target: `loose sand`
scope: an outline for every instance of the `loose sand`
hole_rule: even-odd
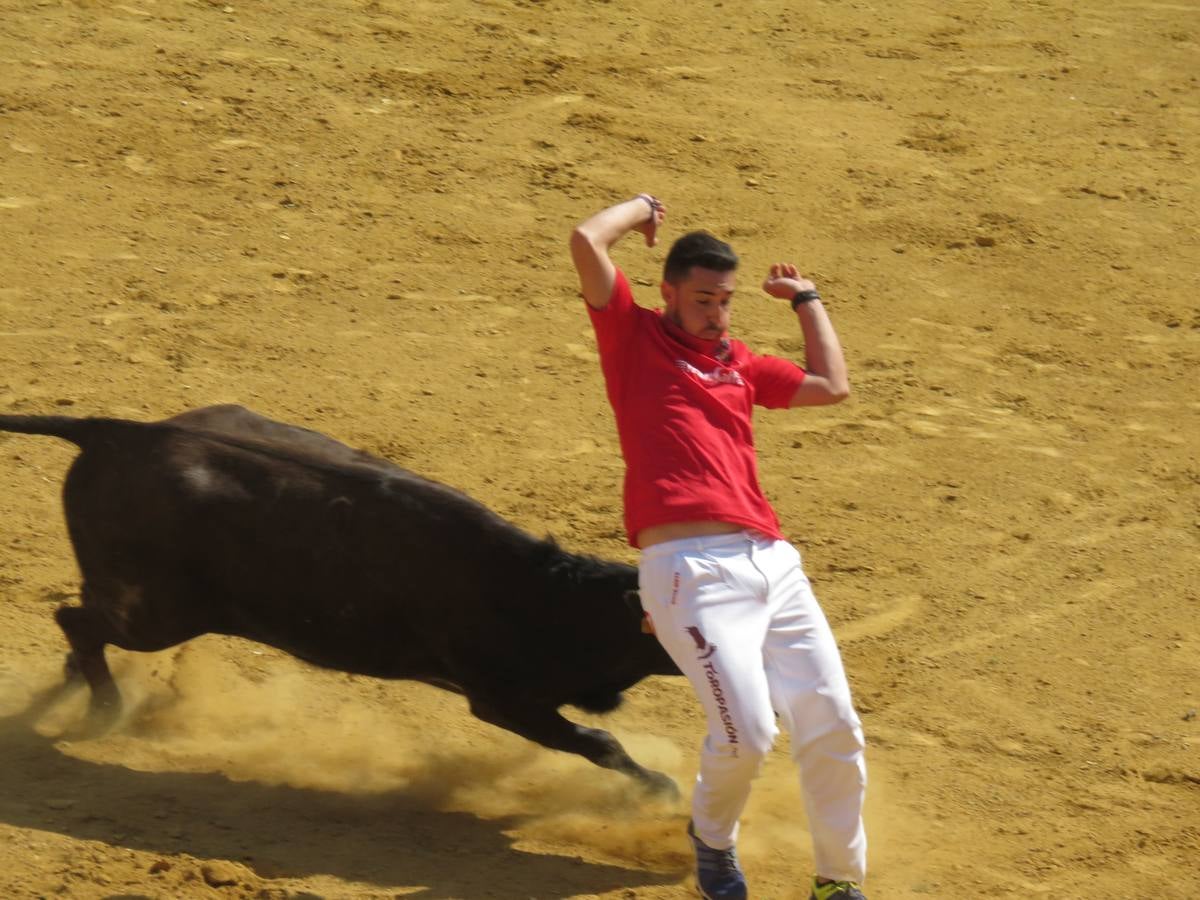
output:
[[[756,289],[770,262],[793,259],[821,285],[847,349],[856,394],[837,408],[761,414],[756,424],[764,482],[834,621],[870,739],[871,898],[1200,896],[1200,461],[1197,145],[1200,12],[1193,2],[790,3],[522,0],[375,2],[2,1],[0,25],[0,410],[155,417],[229,400],[312,427],[465,490],[519,524],[582,551],[633,561],[620,533],[620,454],[565,243],[574,222],[640,189],[656,192],[671,208],[664,239],[703,225],[732,240],[745,260],[734,327],[757,350],[802,356],[793,316]],[[78,591],[57,497],[72,448],[50,439],[0,435],[0,895],[5,897],[676,898],[689,896],[683,806],[644,804],[621,778],[474,721],[458,696],[312,670],[270,649],[210,637],[159,655],[110,654],[134,709],[116,733],[78,740],[81,692],[30,708],[59,679],[64,647],[50,614]],[[757,898],[804,898],[811,853],[783,740],[747,811],[743,855]],[[606,723],[640,759],[690,783],[702,721],[680,679],[650,679]],[[661,254],[628,239],[617,250],[644,304],[655,305]]]

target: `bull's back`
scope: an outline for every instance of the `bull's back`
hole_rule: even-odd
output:
[[[329,461],[345,447],[330,439],[320,460],[304,452],[292,453],[277,432],[272,450],[228,442],[188,428],[139,429],[115,441],[95,441],[85,449],[69,471],[64,496],[69,528],[87,587],[85,602],[100,606],[129,629],[152,629],[184,621],[194,633],[214,632],[238,635],[272,645],[319,665],[383,677],[454,677],[447,664],[461,655],[454,642],[472,640],[471,629],[490,632],[501,642],[510,623],[485,621],[497,568],[487,560],[506,555],[482,526],[491,521],[479,505],[378,459],[372,467]],[[512,529],[498,533],[512,540]]]
[[[405,471],[391,462],[350,447],[320,432],[268,418],[239,405],[224,404],[190,410],[165,420],[161,424],[196,432],[240,440],[252,441],[264,446],[272,446],[288,453],[301,454],[307,459],[335,465],[355,465],[372,467],[384,471]]]

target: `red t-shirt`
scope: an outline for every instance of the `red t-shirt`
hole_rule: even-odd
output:
[[[612,295],[605,309],[588,308],[596,335],[608,396],[614,412],[626,469],[624,488],[625,525],[630,544],[636,546],[636,535],[645,528],[669,523],[700,520],[732,522],[780,539],[779,521],[759,487],[751,423],[753,404],[771,408],[787,408],[806,373],[792,361],[754,354],[740,341],[730,341],[728,361],[720,362],[713,356],[718,342],[693,337],[663,317],[661,312],[636,306],[626,277],[618,268]]]

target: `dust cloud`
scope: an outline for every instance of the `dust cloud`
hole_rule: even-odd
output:
[[[210,636],[159,654],[108,653],[125,704],[119,720],[103,735],[85,735],[87,690],[77,683],[61,687],[61,672],[49,664],[28,673],[0,672],[0,710],[8,714],[30,707],[34,698],[50,693],[54,699],[33,715],[32,726],[74,757],[146,771],[217,772],[234,781],[287,786],[365,798],[396,794],[431,810],[466,813],[519,828],[516,847],[541,845],[602,860],[682,874],[691,867],[689,848],[683,837],[698,745],[686,756],[670,740],[646,732],[646,721],[620,722],[608,717],[577,715],[581,722],[615,730],[633,757],[674,777],[684,795],[680,798],[649,797],[624,776],[603,770],[571,755],[553,752],[464,715],[464,698],[411,682],[386,682],[309,668],[277,651],[246,642]],[[799,788],[784,734],[755,785],[744,819],[739,847],[744,860],[803,859],[810,853]],[[874,771],[868,816],[885,807],[886,787]]]
[[[386,682],[313,669],[271,649],[237,640],[208,636],[163,653],[142,654],[107,651],[123,700],[122,714],[102,735],[86,731],[88,690],[77,682],[61,685],[61,672],[48,667],[22,675],[0,672],[0,710],[12,713],[28,708],[34,696],[50,694],[51,700],[28,716],[30,726],[73,757],[151,772],[217,772],[236,782],[249,781],[370,798],[394,793],[435,811],[467,813],[520,826],[521,842],[531,840],[612,861],[631,861],[664,871],[681,871],[689,864],[682,833],[691,774],[673,743],[655,735],[633,732],[592,716],[588,723],[612,726],[634,758],[677,779],[685,799],[651,797],[623,775],[597,768],[572,755],[548,751],[524,739],[465,716],[465,699],[414,682]]]

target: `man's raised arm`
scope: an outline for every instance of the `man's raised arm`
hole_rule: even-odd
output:
[[[768,294],[778,298],[790,300],[799,320],[804,338],[806,377],[790,402],[790,406],[826,405],[838,403],[847,398],[850,392],[846,362],[840,342],[813,282],[800,275],[796,266],[789,263],[779,263],[771,266],[763,287]]]
[[[619,239],[632,230],[640,231],[645,237],[647,246],[655,246],[657,229],[665,217],[665,207],[650,194],[640,194],[633,198],[594,214],[575,228],[570,237],[571,255],[578,274],[584,299],[593,308],[602,309],[608,305],[615,279],[615,268],[609,256],[609,250]]]

